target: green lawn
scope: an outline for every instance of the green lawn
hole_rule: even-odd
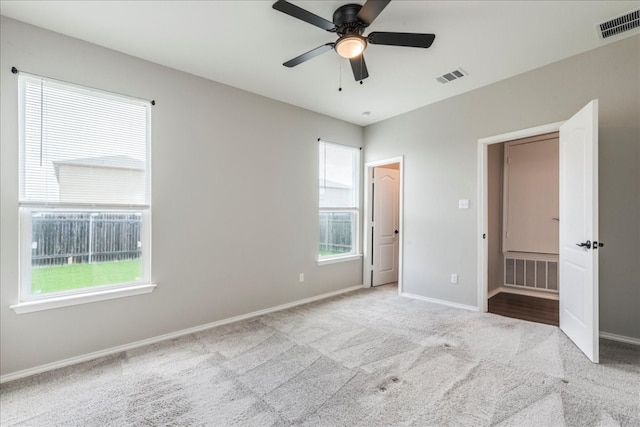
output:
[[[319,254],[320,256],[335,255],[340,254],[345,252],[337,251],[323,250],[319,250]]]
[[[141,259],[136,260],[94,263],[92,264],[76,264],[46,267],[37,267],[32,269],[32,294],[38,294],[71,290],[81,288],[110,284],[130,282],[141,276]]]

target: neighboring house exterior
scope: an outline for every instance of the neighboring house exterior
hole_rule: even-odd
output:
[[[56,176],[59,186],[60,202],[75,203],[81,203],[88,202],[85,198],[86,193],[94,195],[93,201],[95,201],[95,196],[99,196],[101,203],[112,204],[127,202],[133,199],[141,204],[145,204],[145,162],[122,155],[98,157],[82,158],[53,162]]]
[[[320,178],[320,206],[325,207],[342,207],[351,206],[353,203],[352,199],[353,195],[353,190],[351,186]]]

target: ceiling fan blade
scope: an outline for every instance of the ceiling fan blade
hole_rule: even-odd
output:
[[[287,67],[294,67],[317,56],[333,49],[335,44],[336,43],[327,43],[327,44],[320,46],[294,58],[282,64]]]
[[[362,7],[359,12],[357,16],[358,19],[368,25],[370,25],[388,4],[392,0],[368,0]]]
[[[359,56],[349,59],[354,76],[356,81],[360,81],[369,77],[368,71],[366,65],[363,54],[359,55]]]
[[[335,25],[331,22],[306,10],[284,0],[277,0],[272,7],[274,9],[311,24],[328,31],[335,31]]]
[[[435,34],[408,33],[386,32],[372,32],[367,36],[367,41],[372,44],[399,46],[426,48],[430,47],[435,38]]]

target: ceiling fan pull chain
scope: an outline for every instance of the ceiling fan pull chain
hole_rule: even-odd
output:
[[[341,80],[342,74],[341,72],[342,68],[341,61],[338,61],[339,71],[339,86],[338,91],[341,92],[342,90]]]

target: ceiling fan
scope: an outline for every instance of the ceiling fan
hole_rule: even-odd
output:
[[[430,47],[435,38],[435,34],[388,32],[371,32],[365,37],[363,32],[376,18],[388,4],[392,0],[367,0],[364,5],[354,4],[346,4],[336,9],[333,15],[333,22],[327,20],[293,4],[285,0],[277,0],[273,5],[274,9],[316,26],[327,31],[336,33],[339,37],[335,43],[328,43],[311,50],[282,64],[287,67],[294,67],[321,54],[334,49],[342,57],[349,59],[355,80],[361,82],[369,76],[363,54],[368,44],[373,44],[425,48]]]

